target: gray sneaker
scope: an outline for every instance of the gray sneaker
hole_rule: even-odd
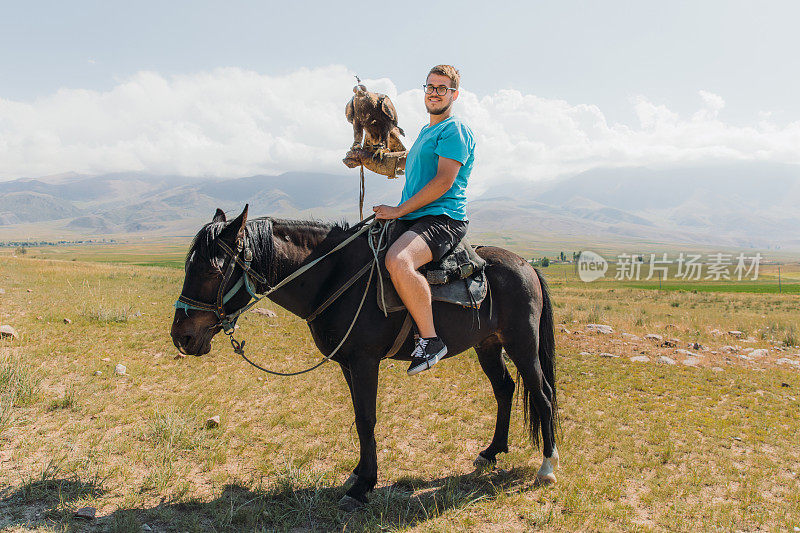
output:
[[[420,338],[412,354],[412,360],[407,372],[408,375],[414,375],[425,370],[429,369],[447,354],[447,347],[439,337],[431,338]]]

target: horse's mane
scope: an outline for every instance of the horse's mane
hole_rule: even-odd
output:
[[[264,219],[269,219],[275,224],[288,227],[301,229],[305,227],[320,229],[327,229],[332,230],[337,229],[342,231],[346,231],[350,229],[350,225],[345,219],[332,223],[328,223],[318,220],[305,220],[285,219],[270,217],[261,217]],[[260,218],[252,220],[262,220]]]
[[[266,275],[275,274],[276,265],[273,259],[273,245],[272,232],[273,224],[302,233],[306,230],[310,230],[317,234],[320,230],[345,234],[350,230],[350,224],[343,220],[332,223],[327,223],[317,220],[299,220],[268,217],[260,217],[247,220],[248,242],[253,254],[254,258],[258,258],[258,265],[253,265],[256,269]],[[224,222],[211,222],[204,225],[194,238],[185,258],[186,263],[194,253],[200,260],[213,261],[212,245],[228,224]],[[219,268],[220,265],[213,265]]]
[[[210,251],[213,243],[224,228],[225,224],[221,222],[212,222],[204,225],[198,232],[194,238],[188,251],[185,258],[186,263],[193,254],[203,259],[211,260],[211,256]]]

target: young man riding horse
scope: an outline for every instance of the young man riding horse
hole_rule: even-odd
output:
[[[426,278],[417,271],[420,267],[432,261],[438,261],[466,235],[468,223],[466,212],[466,188],[473,165],[475,144],[472,130],[458,118],[452,115],[452,106],[459,95],[460,72],[450,65],[437,65],[431,69],[426,80],[424,102],[430,117],[430,123],[422,128],[406,159],[406,179],[400,204],[396,207],[381,205],[373,207],[377,219],[396,219],[406,230],[389,249],[386,256],[386,265],[398,294],[414,320],[420,337],[413,352],[408,374],[412,375],[428,369],[447,354],[447,347],[437,335],[432,310],[431,292]]]
[[[555,371],[555,341],[552,304],[544,277],[520,256],[498,247],[482,246],[475,251],[486,263],[484,273],[491,290],[491,302],[476,309],[436,301],[437,327],[433,324],[429,288],[415,268],[441,256],[461,238],[466,228],[464,192],[473,160],[474,141],[468,128],[449,114],[458,89],[458,73],[451,67],[436,67],[427,78],[425,104],[432,117],[408,155],[406,186],[400,206],[375,206],[379,218],[396,218],[409,229],[391,249],[387,258],[391,274],[423,337],[413,354],[424,370],[445,354],[454,355],[473,349],[481,368],[489,380],[497,405],[495,430],[490,444],[474,459],[477,466],[495,464],[499,454],[508,452],[510,419],[515,389],[520,386],[526,430],[534,444],[543,443],[543,461],[535,479],[541,483],[555,483],[554,469],[559,461],[555,438],[558,418]],[[339,507],[349,511],[364,505],[378,480],[376,431],[379,364],[390,351],[395,359],[405,359],[414,346],[409,335],[402,335],[402,346],[395,348],[406,317],[402,312],[385,315],[378,305],[378,281],[371,275],[375,252],[368,239],[358,237],[371,227],[349,228],[315,222],[285,220],[269,217],[247,220],[247,207],[231,222],[220,209],[196,235],[186,261],[184,282],[177,302],[170,335],[181,353],[199,355],[210,352],[212,338],[221,331],[233,333],[236,319],[263,296],[298,316],[306,318],[316,346],[325,357],[339,363],[352,400],[361,453]],[[504,352],[514,364],[521,378],[515,383],[506,366]],[[244,343],[232,343],[243,354]]]

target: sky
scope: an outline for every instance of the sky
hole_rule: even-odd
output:
[[[796,31],[800,5],[792,1],[652,1],[474,2],[442,3],[410,1],[401,3],[140,1],[2,2],[0,24],[0,180],[68,172],[95,173],[126,171],[228,177],[299,170],[346,173],[341,159],[353,138],[343,113],[357,73],[372,90],[387,93],[395,102],[408,146],[426,120],[420,89],[430,65],[452,63],[462,72],[462,88],[456,110],[475,131],[478,147],[474,177],[479,186],[497,178],[539,180],[598,167],[678,165],[753,160],[800,164],[800,32]]]

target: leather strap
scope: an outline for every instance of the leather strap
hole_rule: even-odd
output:
[[[308,324],[315,319],[348,289],[369,270],[373,263],[371,260],[343,285],[328,298],[313,312],[305,319]]]
[[[395,356],[404,343],[411,330],[412,324],[412,319],[410,313],[407,312],[404,321],[396,338],[391,348],[383,358],[390,358]]]

